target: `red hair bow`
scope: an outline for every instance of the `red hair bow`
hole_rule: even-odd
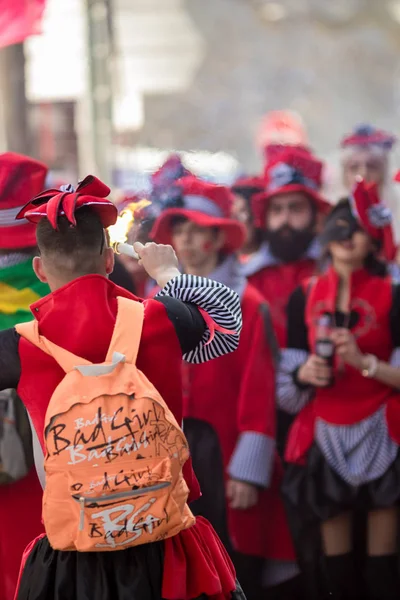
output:
[[[376,240],[381,242],[386,260],[390,261],[394,259],[396,254],[396,249],[391,222],[391,215],[390,211],[386,206],[382,204],[379,197],[377,185],[375,183],[367,184],[364,180],[360,180],[356,185],[352,195],[352,200],[353,210],[357,219],[368,234]]]
[[[75,190],[69,185],[65,191],[57,189],[52,189],[46,190],[35,197],[23,207],[16,217],[16,219],[26,219],[31,222],[37,223],[43,218],[47,217],[54,229],[58,229],[57,222],[59,216],[65,215],[71,224],[76,225],[75,212],[84,206],[90,206],[100,217],[103,227],[106,228],[115,223],[118,215],[117,207],[107,197],[110,193],[110,188],[94,176],[90,175],[80,182]]]

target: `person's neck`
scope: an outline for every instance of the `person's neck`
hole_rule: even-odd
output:
[[[339,276],[341,280],[344,284],[348,283],[350,279],[353,272],[357,271],[363,267],[363,262],[357,263],[350,263],[338,261],[333,261],[332,266],[335,271]]]
[[[258,243],[254,241],[253,242],[249,242],[249,243],[244,245],[241,250],[241,254],[246,255],[251,255],[255,253],[260,249],[261,243]]]
[[[183,265],[185,273],[201,277],[207,277],[214,272],[218,265],[218,255],[216,255],[211,257],[206,261],[199,265],[192,266],[190,265]]]

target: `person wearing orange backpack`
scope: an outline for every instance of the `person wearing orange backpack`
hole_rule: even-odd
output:
[[[237,351],[206,364],[184,364],[184,430],[189,440],[195,472],[199,479],[203,496],[194,505],[193,510],[209,519],[231,552],[246,597],[256,600],[264,595],[270,599],[297,598],[296,589],[299,584],[292,545],[279,492],[280,465],[275,446],[275,391],[274,362],[278,354],[267,306],[262,297],[242,276],[237,253],[245,238],[244,225],[230,217],[234,201],[233,195],[227,187],[206,182],[192,176],[176,181],[180,194],[156,220],[151,235],[159,243],[172,243],[185,273],[198,277],[204,276],[225,284],[240,295],[243,318],[243,330]]]
[[[31,419],[36,468],[44,489],[43,518],[46,533],[33,540],[23,556],[17,600],[131,600],[137,598],[179,600],[211,597],[216,600],[244,598],[229,557],[209,523],[200,517],[195,521],[187,503],[199,496],[199,487],[191,466],[186,439],[181,429],[182,413],[181,358],[198,363],[236,349],[241,329],[240,303],[235,293],[219,283],[180,274],[172,247],[135,244],[141,263],[162,289],[155,300],[142,301],[109,280],[115,258],[104,230],[117,220],[117,208],[107,199],[110,189],[91,175],[73,191],[48,190],[35,198],[17,216],[36,223],[39,254],[32,263],[39,280],[49,284],[51,293],[31,306],[34,321],[0,333],[0,388],[16,387]]]
[[[8,389],[0,393],[0,596],[1,600],[13,600],[22,555],[27,544],[44,529],[41,523],[41,488],[33,464],[32,442],[29,423],[23,405],[13,389]],[[15,222],[15,215],[30,198],[43,190],[47,169],[46,165],[27,156],[9,152],[0,155],[0,331],[32,318],[28,305],[49,292],[48,286],[38,281],[32,268],[32,258],[35,252],[36,241],[34,225],[25,220]]]

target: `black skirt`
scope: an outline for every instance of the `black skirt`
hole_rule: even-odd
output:
[[[356,555],[364,551],[365,521],[368,512],[375,509],[391,507],[400,503],[400,451],[392,464],[382,477],[358,487],[352,487],[347,483],[330,467],[318,446],[315,444],[310,448],[305,465],[286,464],[282,490],[290,527],[300,566],[306,578],[310,598],[322,598],[326,584],[323,551],[320,529],[321,522],[348,511],[353,511],[356,515],[354,522],[355,534],[354,538]]]
[[[70,551],[57,551],[52,549],[47,538],[43,537],[36,542],[25,564],[16,600],[162,600],[162,588],[164,553],[163,542],[142,545],[116,552],[95,552],[89,553]],[[245,595],[237,582],[237,589],[232,595],[232,600],[246,600]],[[207,599],[204,594],[199,599]]]
[[[397,455],[396,459],[385,473],[380,478],[357,487],[353,487],[346,482],[330,467],[318,446],[314,443],[307,456],[307,461],[305,465],[286,464],[282,490],[286,504],[302,514],[303,519],[316,519],[323,521],[349,510],[360,511],[366,511],[393,506],[400,501],[400,451]]]

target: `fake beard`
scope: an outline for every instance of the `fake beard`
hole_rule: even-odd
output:
[[[315,236],[314,231],[310,228],[299,230],[294,229],[287,225],[286,225],[275,231],[268,231],[266,238],[269,243],[270,250],[273,255],[280,260],[285,263],[293,262],[299,259],[303,256],[313,240]]]

